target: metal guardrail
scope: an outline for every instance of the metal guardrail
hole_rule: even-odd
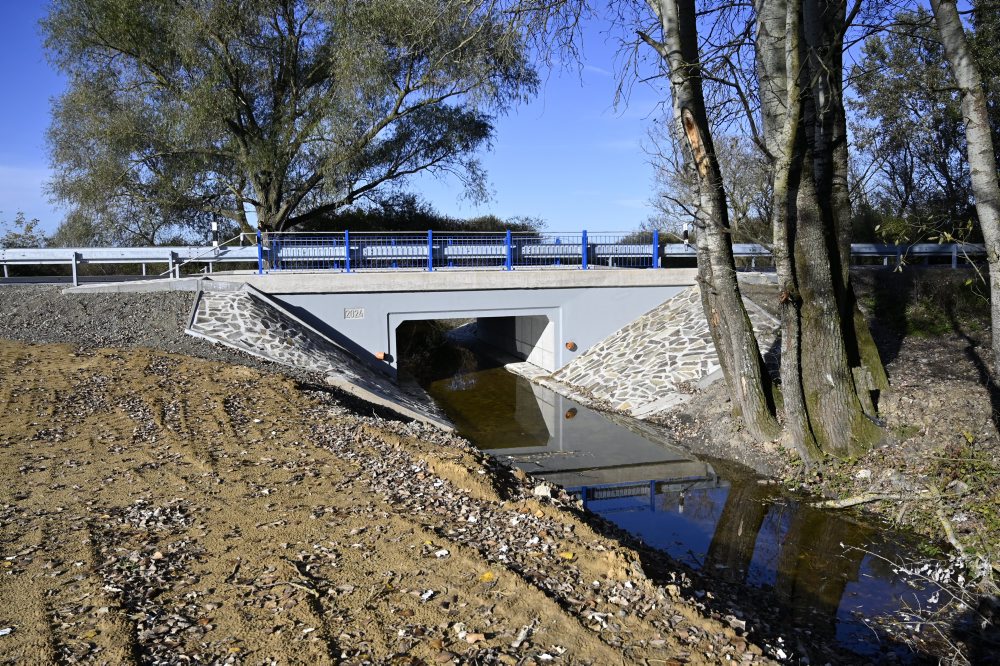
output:
[[[83,264],[111,264],[142,265],[142,274],[146,276],[146,266],[152,264],[166,264],[167,274],[179,277],[181,265],[189,263],[204,264],[210,272],[216,264],[244,263],[258,265],[259,255],[257,245],[244,246],[221,246],[217,248],[198,246],[127,247],[119,248],[104,247],[86,248],[0,248],[0,262],[3,266],[3,277],[9,277],[8,266],[27,265],[70,265],[74,285],[78,284],[78,269]]]
[[[166,264],[164,275],[179,276],[183,264],[203,264],[210,273],[216,265],[238,263],[256,265],[258,272],[331,270],[345,272],[394,269],[440,270],[458,268],[512,270],[520,268],[566,267],[584,269],[611,268],[667,268],[676,259],[697,257],[694,245],[675,243],[660,244],[658,232],[645,236],[638,233],[587,233],[484,232],[464,233],[444,232],[400,233],[346,232],[330,233],[276,233],[258,236],[256,245],[131,247],[123,248],[18,248],[0,249],[4,277],[8,277],[8,265],[70,265],[74,284],[78,283],[78,267],[83,264],[141,264],[146,275],[146,264]],[[883,265],[901,265],[908,258],[949,260],[954,269],[962,259],[985,255],[984,245],[922,243],[909,245],[853,244],[853,258],[881,258]],[[756,244],[733,244],[734,256],[749,260],[752,269],[759,258],[770,258],[769,248]]]

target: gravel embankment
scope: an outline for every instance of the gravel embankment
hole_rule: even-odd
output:
[[[122,293],[110,294],[63,294],[62,287],[47,285],[2,285],[0,289],[0,338],[29,343],[59,343],[75,345],[81,349],[112,348],[148,348],[210,360],[234,363],[263,370],[297,375],[296,371],[184,334],[195,296],[190,292]]]

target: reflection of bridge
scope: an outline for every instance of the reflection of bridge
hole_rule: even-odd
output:
[[[710,464],[694,459],[689,453],[665,444],[653,435],[636,430],[640,425],[631,424],[631,428],[608,420],[604,416],[550,390],[519,378],[511,385],[515,393],[497,401],[498,405],[513,402],[512,412],[503,415],[515,425],[509,436],[477,433],[473,437],[486,452],[505,459],[525,471],[567,488],[586,486],[608,487],[613,484],[622,487],[633,487],[638,482],[648,490],[648,479],[672,479],[688,486],[708,483],[715,487],[720,483]],[[461,426],[475,428],[475,423]]]

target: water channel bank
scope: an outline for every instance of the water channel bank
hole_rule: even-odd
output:
[[[909,631],[903,626],[911,609],[941,607],[939,589],[923,577],[901,571],[900,564],[926,559],[923,540],[891,530],[885,525],[810,507],[815,498],[792,493],[742,467],[716,459],[701,459],[672,441],[668,431],[620,416],[612,418],[507,371],[467,334],[454,336],[462,346],[437,353],[436,362],[420,366],[424,385],[463,435],[484,451],[538,478],[560,484],[581,501],[582,506],[682,564],[707,588],[772,608],[780,622],[797,630],[798,643],[785,651],[809,655],[809,644],[821,639],[835,645],[845,660],[922,661],[913,648],[935,655],[946,649],[944,636]]]
[[[297,373],[307,392],[286,383],[270,364],[181,335],[190,307],[189,294],[135,295],[128,298],[69,297],[47,290],[0,292],[0,337],[16,338],[36,343],[62,341],[72,345],[43,358],[19,352],[5,368],[5,376],[26,383],[38,374],[28,393],[13,391],[8,404],[16,408],[19,400],[37,399],[36,412],[46,404],[65,404],[68,411],[59,412],[68,425],[61,431],[41,432],[37,417],[27,410],[22,414],[31,421],[10,421],[8,440],[29,448],[9,448],[13,460],[28,460],[28,464],[10,463],[9,493],[0,501],[17,520],[6,520],[3,529],[13,554],[24,552],[11,561],[16,568],[35,566],[64,557],[65,540],[52,538],[40,546],[23,540],[43,528],[54,535],[75,533],[80,511],[51,512],[52,502],[64,509],[77,506],[73,486],[120,489],[94,505],[98,509],[111,508],[92,522],[97,545],[103,548],[116,549],[126,560],[113,559],[99,574],[110,578],[101,584],[121,585],[114,562],[127,571],[126,559],[135,553],[143,569],[150,565],[185,574],[172,578],[128,579],[127,598],[111,599],[111,603],[137,603],[166,589],[165,606],[177,601],[177,609],[147,604],[140,619],[112,614],[110,627],[121,621],[128,632],[128,622],[138,622],[137,633],[166,625],[169,632],[179,624],[170,614],[182,614],[182,622],[193,625],[205,611],[183,611],[187,602],[183,600],[186,562],[200,562],[198,570],[211,571],[207,582],[217,586],[219,599],[207,599],[206,606],[232,602],[245,607],[239,595],[248,590],[266,612],[250,611],[254,625],[224,625],[201,650],[207,654],[238,654],[226,650],[241,646],[248,659],[273,654],[303,657],[305,647],[296,641],[284,641],[294,629],[315,629],[310,616],[288,611],[283,596],[267,597],[277,583],[291,582],[310,589],[336,590],[338,602],[328,609],[341,624],[332,625],[326,620],[322,630],[301,634],[334,641],[334,645],[388,658],[395,647],[429,660],[439,656],[438,645],[460,658],[469,653],[468,644],[499,659],[502,655],[518,659],[554,653],[544,643],[561,630],[571,639],[552,639],[555,646],[567,649],[565,660],[573,662],[608,654],[589,650],[616,644],[617,655],[628,663],[682,658],[695,662],[719,662],[723,655],[756,658],[753,650],[794,658],[810,653],[813,663],[863,663],[869,659],[842,649],[829,627],[792,629],[784,610],[779,614],[767,596],[756,596],[754,584],[727,583],[724,575],[701,575],[698,565],[683,567],[664,555],[663,550],[638,543],[629,534],[586,513],[577,513],[575,501],[531,497],[534,486],[530,478],[516,481],[501,468],[474,454],[458,439],[415,426],[372,419],[372,407],[337,395],[327,417],[339,425],[323,435],[338,455],[309,461],[304,455],[320,440],[299,417],[299,401],[314,395],[330,396],[319,389],[323,378],[310,379],[307,373]],[[385,608],[371,609],[367,594],[359,600],[346,588],[357,585],[355,578],[377,577],[382,569],[368,561],[393,561],[386,569],[411,579],[409,586],[391,582],[394,591],[426,593],[413,588],[425,582],[435,594],[434,607],[422,602],[410,608],[391,595]],[[323,569],[312,583],[308,577],[293,574],[285,560],[301,563],[301,545],[312,539],[326,549],[323,538],[338,541],[337,554],[357,554],[364,567],[346,567],[339,579]],[[217,366],[166,363],[152,358],[126,372],[121,366],[125,357],[117,350],[95,355],[94,350],[103,346],[154,347],[252,367],[243,374],[223,374]],[[461,632],[489,634],[488,625],[480,631],[441,631],[440,624],[468,623],[475,609],[527,595],[528,607],[518,607],[499,624],[506,627],[488,638],[493,642],[462,643]],[[104,635],[77,643],[75,636],[103,630],[89,626],[99,620],[101,607],[82,606],[63,609],[71,613],[60,618],[61,624],[28,635],[37,638],[53,631],[51,644],[82,647],[88,641],[99,648],[110,645]],[[27,595],[23,615],[10,612],[0,618],[0,628],[16,626],[14,635],[37,621],[48,622],[43,599]],[[137,493],[153,504],[147,510],[171,517],[178,513],[169,505],[173,498],[188,497],[177,524],[159,533],[157,523],[144,518],[146,508],[114,507],[117,502],[131,502]],[[441,588],[461,591],[469,584],[461,576],[484,576],[491,571],[501,582],[495,597],[483,596],[478,590],[456,603]],[[669,487],[659,484],[652,489],[656,514],[674,516],[683,504],[685,516],[691,516],[692,491],[671,500]],[[717,496],[699,499],[698,506],[713,504],[718,513],[715,524],[721,523],[733,492],[732,475],[717,460],[707,462],[729,486],[716,488]],[[548,629],[513,652],[503,647],[510,626],[512,644],[524,627],[534,622],[534,609],[554,618]],[[175,533],[186,525],[189,506],[207,506],[221,514],[200,514],[224,521],[210,526],[211,532],[225,536],[219,543],[201,533],[205,523],[194,523],[190,533]],[[99,410],[84,420],[72,411],[82,409],[85,416],[91,396],[104,406],[120,401],[124,406],[148,406],[148,410],[125,411],[128,419],[99,420],[107,413]],[[661,610],[651,615],[649,608],[636,610],[619,602],[632,603],[638,589],[643,589],[652,584],[653,597],[641,596]],[[125,458],[112,459],[119,444],[103,437],[84,442],[90,428],[126,440]],[[244,436],[220,447],[206,444],[218,436],[219,428],[236,427]],[[311,593],[289,584],[277,587],[290,592],[299,611],[310,604]],[[137,635],[139,653],[165,647],[155,633]],[[765,530],[777,505],[798,501],[794,496],[777,501],[765,495],[760,503],[769,505],[759,533]],[[130,441],[135,432],[160,438],[164,445],[145,458],[145,440]],[[99,529],[103,514],[115,519],[118,531],[129,529],[122,539],[108,541],[114,532]],[[49,569],[42,567],[18,582],[18,590],[31,589]],[[812,595],[815,579],[805,578],[792,589],[799,597]],[[224,564],[226,551],[238,560],[233,566],[217,571],[206,564],[219,557]],[[290,500],[283,492],[293,492],[305,480],[310,499]],[[225,508],[238,506],[250,514],[246,521],[222,524],[235,516]],[[310,506],[323,506],[324,514],[303,523],[301,511]],[[190,411],[201,399],[207,407],[222,401],[224,409],[216,412]],[[809,539],[823,537],[803,520],[797,529]],[[594,626],[599,643],[587,642],[577,630]],[[255,544],[239,535],[255,534],[265,529],[269,540]],[[273,620],[280,619],[281,631],[269,640],[259,631],[276,625]],[[615,638],[623,629],[643,635],[637,642]],[[227,632],[246,633],[243,644],[234,644],[223,635]],[[221,377],[228,377],[221,393],[205,392]],[[232,575],[240,561],[258,561],[263,568],[249,570],[243,565]],[[889,636],[884,638],[891,647],[880,656],[905,648]],[[109,387],[129,388],[133,396],[114,389],[115,402],[106,400]],[[388,590],[366,589],[380,605]],[[386,498],[394,508],[387,514],[373,498]],[[135,402],[140,387],[151,392],[147,402]],[[288,504],[270,521],[246,522],[272,513]],[[198,647],[194,637],[178,639],[189,650]],[[96,470],[118,474],[92,478],[84,473]],[[177,563],[157,565],[169,554],[177,553]],[[698,607],[718,620],[697,620]],[[299,534],[299,526],[311,523],[319,529]],[[53,489],[77,473],[83,474],[74,483]],[[249,465],[244,463],[249,452],[263,457]],[[68,457],[74,463],[62,469],[54,466]],[[737,536],[748,531],[745,523],[736,523]],[[55,570],[69,581],[75,570]],[[638,494],[613,499],[641,502]],[[568,542],[552,537],[571,533],[577,533]],[[741,577],[745,568],[737,566],[717,572],[735,571]],[[223,497],[218,495],[220,481],[229,484]],[[196,428],[182,437],[175,428]],[[821,616],[820,624],[830,625],[830,613]],[[276,450],[269,440],[278,437],[282,446]],[[639,562],[644,573],[638,573],[632,565],[623,563]],[[399,622],[406,624],[403,637],[398,636]],[[332,489],[319,483],[320,479],[332,480]],[[439,558],[434,554],[443,548],[450,555]],[[716,534],[708,535],[705,527],[709,550]],[[612,498],[594,497],[587,500],[596,503]],[[561,527],[542,522],[557,518]],[[57,577],[48,582],[58,586],[64,581]],[[68,374],[61,379],[53,377],[64,369]],[[597,591],[591,586],[593,580],[602,581]],[[655,535],[639,532],[651,543]],[[457,558],[455,543],[465,548]],[[288,555],[287,544],[300,550]],[[543,602],[532,590],[555,603]],[[577,576],[567,581],[565,569]],[[276,521],[290,521],[289,525],[269,524]],[[85,573],[92,570],[92,564],[84,564]],[[469,507],[483,510],[470,515]],[[90,380],[100,380],[96,390]],[[602,587],[607,576],[611,587]],[[214,495],[229,503],[215,502]],[[154,624],[162,617],[169,623]],[[671,543],[655,544],[667,549]],[[8,642],[4,645],[34,645]],[[676,624],[677,615],[685,622]]]

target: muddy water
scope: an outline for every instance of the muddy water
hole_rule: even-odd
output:
[[[804,498],[791,496],[740,468],[699,460],[690,453],[666,442],[641,424],[611,421],[603,415],[516,376],[485,359],[464,351],[461,362],[424,380],[425,387],[456,424],[460,433],[484,450],[537,476],[558,483],[580,497],[588,509],[713,579],[757,590],[774,607],[774,615],[803,627],[817,627],[816,640],[835,641],[844,651],[881,661],[880,656],[910,662],[914,655],[876,630],[872,618],[893,615],[905,607],[926,606],[930,593],[899,577],[890,562],[918,557],[914,541],[888,533],[883,527],[863,524],[840,513],[810,508]]]

